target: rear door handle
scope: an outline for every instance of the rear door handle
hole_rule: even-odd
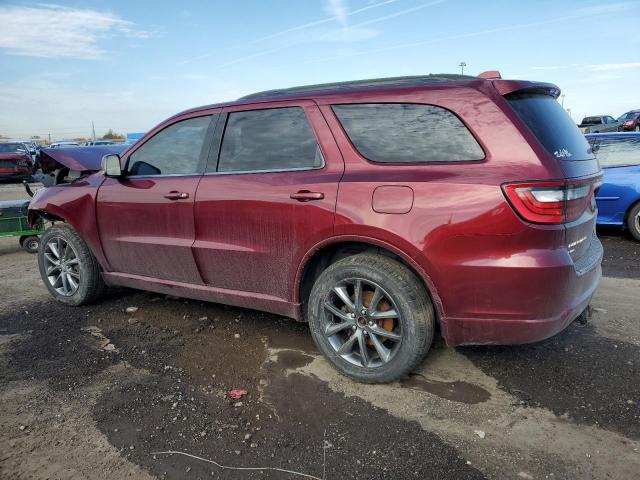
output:
[[[320,200],[324,199],[324,193],[320,192],[312,192],[307,190],[303,190],[298,192],[290,194],[290,198],[301,202],[305,202],[315,200]]]
[[[164,194],[164,198],[172,200],[186,199],[189,198],[189,194],[185,192],[172,191],[165,195]]]

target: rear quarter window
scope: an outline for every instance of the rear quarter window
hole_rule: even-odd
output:
[[[333,106],[332,108],[352,143],[362,156],[374,162],[387,163],[418,163],[484,160],[484,152],[473,136],[457,116],[443,108],[430,105],[414,104],[347,104]]]

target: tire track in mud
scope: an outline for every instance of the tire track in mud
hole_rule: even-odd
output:
[[[90,390],[95,379],[115,365],[121,365],[108,390],[93,406],[93,420],[123,458],[162,478],[183,478],[187,472],[195,478],[283,478],[282,472],[249,473],[217,470],[210,465],[183,457],[154,457],[149,453],[159,450],[179,450],[215,460],[226,465],[276,467],[300,471],[321,477],[324,467],[328,478],[485,478],[437,435],[423,430],[418,423],[399,419],[363,400],[332,391],[321,380],[298,374],[283,375],[285,369],[304,365],[311,358],[299,353],[282,353],[275,362],[267,362],[266,344],[302,351],[314,351],[306,326],[279,317],[233,308],[142,294],[118,293],[98,306],[71,308],[52,303],[28,306],[29,314],[15,312],[0,316],[0,333],[26,335],[12,342],[6,353],[8,367],[0,382],[3,389],[15,381],[45,380],[58,395],[81,395]],[[232,387],[246,388],[250,393],[239,401],[229,399],[225,393]],[[129,304],[141,307],[133,315],[123,312]],[[116,346],[114,350],[104,351],[106,338]]]
[[[640,440],[640,347],[633,344],[598,336],[590,325],[582,326],[574,323],[562,333],[545,341],[530,345],[483,347],[460,347],[456,349],[468,358],[487,375],[497,379],[499,387],[519,399],[524,405],[547,408],[560,417],[568,417],[575,422],[615,431],[631,439]]]

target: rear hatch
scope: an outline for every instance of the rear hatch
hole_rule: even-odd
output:
[[[600,251],[600,245],[595,236],[595,228],[597,213],[595,198],[595,191],[600,186],[602,177],[601,170],[588,142],[556,99],[559,93],[558,89],[538,89],[534,91],[516,91],[505,95],[506,100],[549,155],[555,159],[564,175],[564,179],[552,179],[548,182],[532,182],[523,186],[508,187],[504,190],[512,203],[520,201],[529,216],[528,220],[537,223],[564,224],[566,243],[569,252],[579,271],[581,265],[591,266],[595,259],[589,258]]]

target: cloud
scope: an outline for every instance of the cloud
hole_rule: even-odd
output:
[[[344,4],[343,0],[328,0],[326,5],[326,9],[330,15],[338,21],[342,27],[346,28],[348,25],[348,18],[349,14]]]
[[[628,62],[626,63],[591,64],[573,64],[561,65],[539,66],[534,66],[530,68],[533,70],[542,70],[546,71],[568,69],[581,69],[593,72],[608,72],[622,70],[640,69],[640,62]]]
[[[626,63],[600,64],[596,64],[586,65],[586,68],[592,71],[607,71],[618,70],[635,69],[640,68],[640,62],[628,62]]]
[[[384,0],[361,8],[350,11],[346,11],[343,7],[338,14],[334,11],[329,17],[309,22],[299,25],[275,32],[271,34],[256,39],[249,42],[251,44],[258,43],[293,32],[306,29],[331,22],[338,21],[344,26],[347,17],[390,4],[395,3],[400,0]],[[337,2],[331,2],[327,7],[331,13],[331,3],[336,3]]]
[[[354,27],[361,27],[385,21],[396,17],[405,15],[420,10],[446,2],[447,0],[436,0],[431,2],[422,4],[417,6],[402,10],[386,15],[356,24]]]
[[[42,4],[35,6],[0,6],[0,48],[6,49],[8,54],[52,58],[100,59],[105,57],[106,51],[98,45],[99,40],[112,36],[124,36],[130,38],[144,39],[149,37],[151,33],[137,28],[135,24],[112,14],[88,9],[69,8],[57,5]]]
[[[626,10],[637,8],[637,3],[621,2],[602,8],[589,8],[579,9],[569,14],[527,23],[515,24],[471,32],[456,34],[425,40],[393,45],[374,49],[357,51],[304,61],[297,64],[299,66],[309,64],[326,62],[359,56],[377,54],[395,50],[412,48],[450,41],[524,29],[576,20]],[[540,70],[567,68],[577,65],[561,65],[559,66],[545,66],[533,67]],[[354,25],[354,27],[361,27],[379,20],[378,19]],[[431,6],[447,0],[438,0],[426,5]],[[632,65],[630,64],[609,64],[613,65]],[[397,16],[393,14],[385,17]]]
[[[362,41],[371,39],[379,34],[379,32],[373,29],[352,27],[334,30],[330,30],[315,39],[319,41],[338,42],[349,43]]]

